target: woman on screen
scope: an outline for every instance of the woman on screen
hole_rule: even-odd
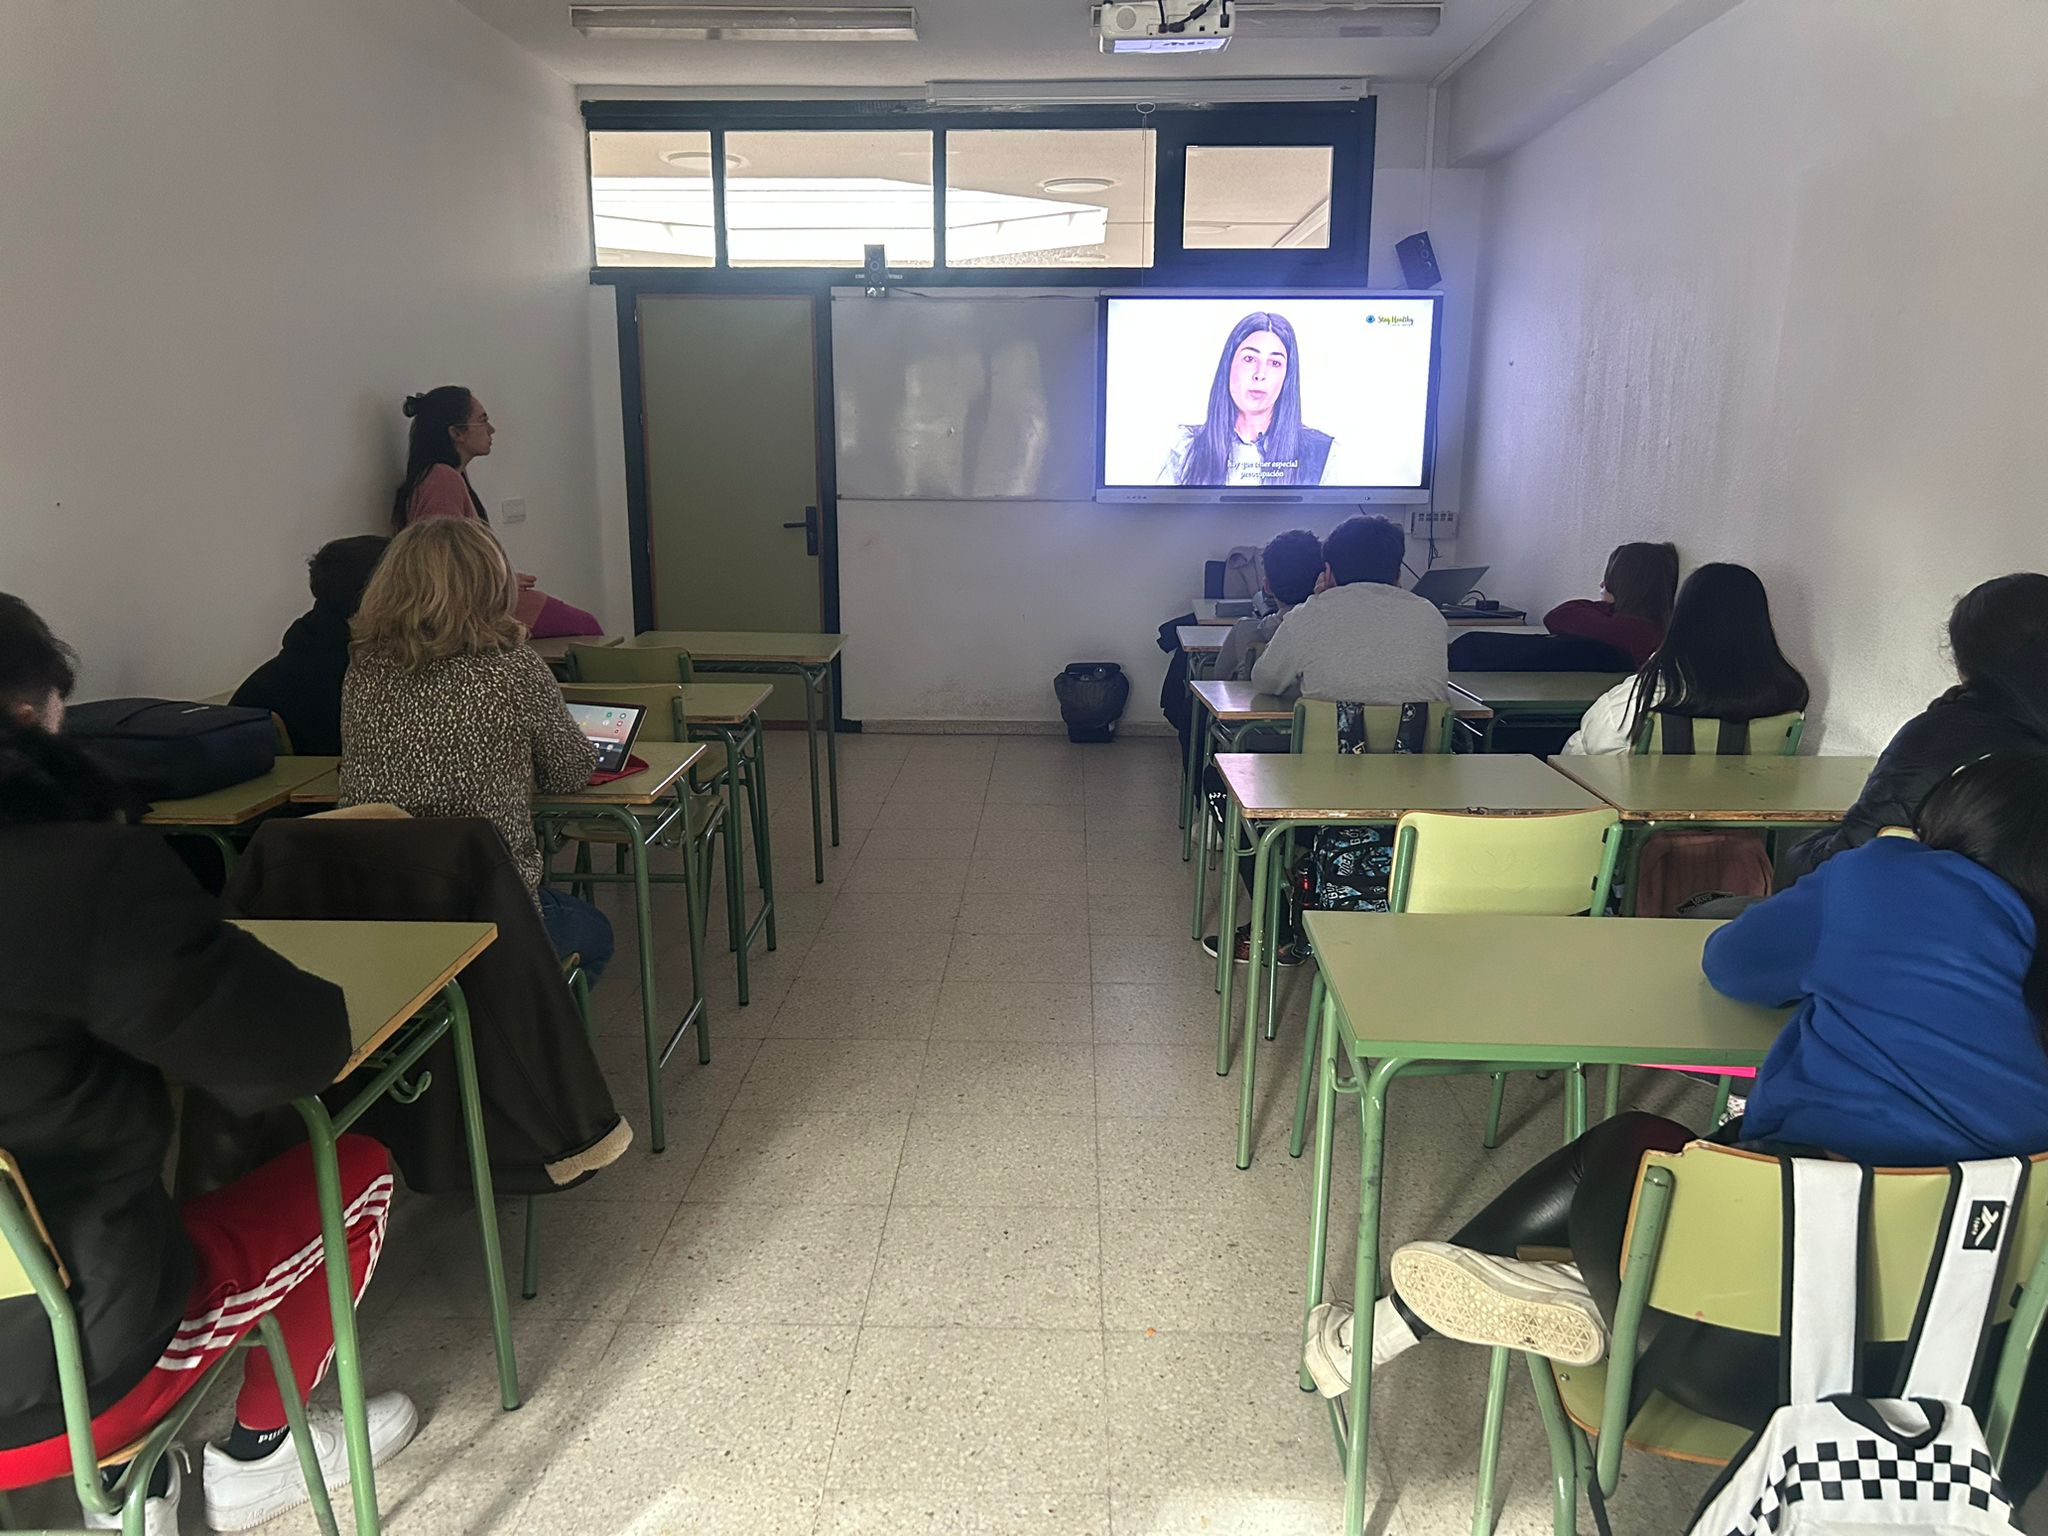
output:
[[[1302,424],[1299,354],[1293,325],[1277,312],[1255,311],[1241,318],[1232,330],[1215,368],[1204,422],[1181,426],[1157,482],[1193,487],[1320,485],[1334,438]]]

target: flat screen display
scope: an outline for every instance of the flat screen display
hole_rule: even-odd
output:
[[[645,712],[645,708],[629,705],[571,701],[567,705],[571,718],[597,751],[596,773],[615,774],[625,767]]]
[[[1425,493],[1430,483],[1432,410],[1439,302],[1434,296],[1247,296],[1111,296],[1104,300],[1099,482],[1106,499],[1370,499],[1375,492]]]

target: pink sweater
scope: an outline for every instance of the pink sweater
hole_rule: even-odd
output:
[[[412,492],[407,509],[407,523],[430,517],[478,518],[480,513],[466,476],[448,464],[434,465]],[[515,615],[534,638],[602,634],[603,628],[597,617],[531,587],[521,592]]]

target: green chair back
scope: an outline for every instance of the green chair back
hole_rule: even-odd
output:
[[[655,742],[680,742],[687,739],[687,722],[680,685],[672,682],[644,683],[619,682],[602,684],[577,682],[561,684],[564,699],[571,702],[637,705],[647,710],[640,732],[640,739]]]
[[[1604,915],[1622,843],[1619,812],[1604,808],[1551,814],[1408,812],[1397,822],[1389,908],[1396,913],[1515,915]]]
[[[586,683],[687,683],[694,680],[690,653],[679,647],[657,647],[593,646],[573,642],[567,650],[567,671],[571,681]]]
[[[1337,704],[1332,701],[1302,698],[1295,703],[1291,748],[1295,754],[1333,754],[1338,751]],[[1368,751],[1374,754],[1394,752],[1403,705],[1364,705]],[[1434,754],[1450,752],[1451,704],[1441,700],[1428,703],[1429,717],[1425,733],[1426,751]]]
[[[1702,718],[1685,721],[1691,732],[1691,745],[1669,739],[1676,733],[1670,722],[1676,718],[1652,711],[1639,728],[1632,748],[1634,755],[1680,755],[1795,756],[1803,736],[1804,713],[1792,712],[1742,721],[1722,721]]]

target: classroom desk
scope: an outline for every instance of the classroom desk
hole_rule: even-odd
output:
[[[430,1084],[427,1075],[409,1076],[422,1057],[445,1036],[453,1035],[457,1081],[484,1256],[502,1405],[508,1412],[521,1406],[488,1152],[485,1140],[468,1010],[456,976],[498,936],[495,924],[453,923],[277,920],[236,924],[300,968],[339,985],[345,994],[352,1050],[334,1081],[338,1087],[365,1066],[376,1074],[336,1113],[315,1096],[295,1101],[309,1134],[319,1204],[327,1286],[334,1327],[334,1361],[341,1398],[357,1536],[376,1536],[380,1530],[335,1142],[385,1095],[407,1103]]]
[[[747,956],[756,933],[764,931],[767,950],[776,950],[777,941],[769,808],[765,775],[765,736],[758,712],[774,692],[771,685],[755,682],[679,684],[684,719],[693,740],[717,741],[725,746],[727,795],[726,878],[728,891],[729,945],[737,954],[739,1004],[749,1002]],[[745,918],[741,851],[736,834],[742,782],[747,786],[747,808],[763,905],[750,924]]]
[[[1204,857],[1195,860],[1192,936],[1199,940],[1206,899],[1207,847],[1202,813],[1204,772],[1214,750],[1240,751],[1245,737],[1261,727],[1291,738],[1294,705],[1277,696],[1258,692],[1248,681],[1190,680],[1190,727],[1188,759],[1183,766],[1182,815],[1184,861],[1192,859],[1196,845],[1201,844]]]
[[[1451,690],[1492,710],[1496,720],[1518,725],[1545,724],[1576,726],[1592,702],[1631,674],[1590,672],[1467,672],[1450,674],[1447,680]],[[1490,721],[1482,734],[1486,749],[1490,751],[1494,724]]]
[[[692,1004],[665,1041],[661,1040],[656,989],[651,882],[687,880],[687,876],[656,874],[649,869],[648,848],[678,817],[688,818],[688,776],[710,750],[704,743],[637,743],[635,754],[648,763],[646,772],[565,793],[536,793],[534,815],[542,829],[574,821],[601,821],[620,828],[631,851],[630,872],[583,872],[573,876],[578,883],[632,883],[634,891],[651,1149],[658,1154],[665,1149],[665,1109],[660,1072],[692,1025],[697,1029],[699,1062],[710,1061],[701,954],[702,905],[707,895],[688,882],[692,908],[688,922],[692,985]],[[733,829],[728,828],[729,865],[732,861]],[[739,963],[744,984],[745,949]]]
[[[1560,755],[1549,758],[1551,765],[1620,811],[1624,823],[1637,827],[1680,825],[1768,829],[1788,825],[1824,826],[1839,822],[1856,799],[1876,760],[1870,757],[1805,757],[1625,755]]]
[[[1369,1362],[1378,1279],[1387,1091],[1395,1077],[1442,1063],[1483,1070],[1488,1064],[1624,1064],[1647,1061],[1719,1066],[1761,1063],[1787,1013],[1738,1003],[1714,993],[1700,974],[1701,949],[1719,923],[1642,920],[1310,912],[1305,923],[1317,956],[1323,1000],[1317,1042],[1317,1117],[1306,1301],[1310,1308],[1323,1299],[1336,1096],[1359,1098],[1362,1124],[1352,1359]],[[1345,1536],[1359,1536],[1363,1528],[1372,1371],[1358,1368],[1347,1400],[1328,1406],[1346,1470]],[[1481,1459],[1498,1456],[1498,1418],[1490,1416]],[[1584,1124],[1583,1076],[1575,1070],[1571,1082],[1577,1122]],[[1505,1385],[1505,1354],[1495,1355],[1495,1383]]]
[[[604,635],[590,636],[566,636],[528,639],[527,645],[549,663],[551,667],[566,661],[571,646],[578,645],[589,647],[614,647],[620,645],[623,637]]]
[[[815,880],[824,883],[824,836],[821,815],[818,764],[819,715],[823,717],[829,787],[831,844],[840,844],[840,819],[836,745],[836,713],[831,686],[831,666],[844,648],[843,634],[782,632],[659,630],[642,633],[623,642],[630,648],[681,648],[689,653],[693,670],[713,673],[786,674],[802,679],[809,761]]]
[[[242,783],[202,795],[154,802],[142,822],[170,834],[204,837],[219,849],[226,869],[231,873],[236,854],[231,834],[289,802],[295,790],[334,771],[340,758],[331,756],[278,756],[270,770]]]
[[[1268,1039],[1275,1027],[1272,995],[1278,986],[1261,972],[1269,962],[1267,928],[1278,897],[1282,861],[1275,846],[1295,831],[1328,826],[1391,825],[1409,810],[1522,812],[1533,813],[1601,808],[1602,801],[1535,757],[1523,755],[1390,754],[1219,754],[1214,760],[1229,793],[1224,840],[1225,866],[1221,881],[1216,985],[1220,994],[1217,1075],[1228,1074],[1237,886],[1234,863],[1243,824],[1257,823],[1244,1020],[1244,1065],[1236,1166],[1250,1166],[1260,981],[1268,981]]]

